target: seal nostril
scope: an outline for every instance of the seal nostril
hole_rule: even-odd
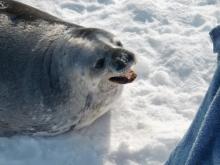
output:
[[[135,61],[134,55],[133,54],[129,56],[129,61]]]
[[[112,64],[115,70],[117,71],[121,71],[125,69],[127,69],[125,68],[131,65],[135,62],[135,59],[134,54],[124,49],[115,49],[115,51],[112,56],[112,62],[113,60]]]
[[[126,68],[127,64],[123,62],[118,60],[119,61],[116,61],[114,66],[117,71],[118,71],[122,70]]]
[[[126,58],[128,62],[134,62],[135,60],[134,54],[129,52],[124,53],[126,54]]]

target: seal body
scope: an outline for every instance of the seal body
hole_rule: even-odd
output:
[[[73,128],[78,129],[90,124],[103,114],[108,111],[110,106],[117,99],[121,92],[123,87],[118,80],[124,77],[127,81],[129,80],[127,72],[135,60],[134,54],[122,48],[121,43],[115,39],[114,35],[101,29],[88,28],[66,22],[48,14],[26,5],[12,0],[0,0],[0,136],[8,136],[16,134],[43,135],[56,135],[67,131]],[[135,75],[133,72],[133,78],[129,78],[133,80]],[[114,78],[114,82],[109,80]]]

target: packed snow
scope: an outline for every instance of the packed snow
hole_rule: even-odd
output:
[[[167,160],[170,153],[188,128],[200,104],[209,84],[216,65],[216,57],[212,52],[212,45],[208,33],[215,26],[220,23],[220,5],[218,0],[98,0],[18,0],[20,1],[48,12],[67,21],[89,27],[96,27],[105,29],[116,34],[123,43],[125,48],[137,53],[138,61],[136,68],[139,77],[134,83],[126,85],[121,98],[111,111],[99,119],[92,125],[79,131],[49,138],[37,137],[16,136],[9,138],[0,138],[0,165],[7,165],[125,165],[158,165],[162,164]]]

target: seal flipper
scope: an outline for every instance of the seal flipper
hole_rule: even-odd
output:
[[[62,24],[73,27],[79,27],[77,28],[83,27],[72,23],[66,22],[58,18],[47,13],[30,6],[13,0],[0,0],[0,14],[3,13],[11,15],[13,20],[18,19],[22,19],[26,21],[34,21],[38,19],[41,19],[51,23],[55,23]]]

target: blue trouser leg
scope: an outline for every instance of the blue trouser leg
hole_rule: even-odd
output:
[[[220,138],[220,88],[219,90],[220,82],[220,55],[218,55],[218,59],[217,68],[208,90],[204,99],[189,129],[184,137],[171,154],[169,159],[166,163],[166,165],[198,165],[220,164],[220,162],[215,162],[219,160],[216,155],[217,152],[220,157],[220,147],[215,147],[219,144]],[[213,44],[214,52],[220,53],[220,25],[211,31],[210,34]]]

